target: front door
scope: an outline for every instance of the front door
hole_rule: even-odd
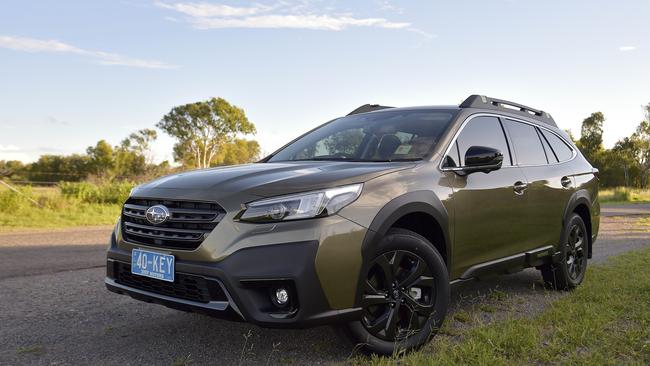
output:
[[[465,153],[472,146],[484,146],[498,149],[504,154],[503,167],[488,173],[478,172],[467,175],[456,175],[452,200],[454,208],[454,238],[452,278],[458,278],[472,266],[522,252],[521,247],[527,236],[526,224],[527,198],[527,182],[522,170],[514,165],[511,152],[505,136],[504,130],[499,118],[490,116],[477,116],[468,121],[449,150],[447,161],[458,162],[458,166],[463,166]]]

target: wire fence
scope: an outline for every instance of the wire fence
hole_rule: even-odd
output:
[[[51,187],[58,186],[60,182],[52,181],[40,181],[20,180],[11,180],[12,185],[21,185],[38,186]]]
[[[12,185],[11,185],[0,179],[0,185],[4,186],[16,194],[17,194],[25,198],[35,205],[39,207],[39,208],[43,208],[43,206],[38,202],[27,195],[26,195]]]

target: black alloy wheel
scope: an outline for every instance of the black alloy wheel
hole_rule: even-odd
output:
[[[578,214],[574,214],[569,217],[566,223],[561,243],[558,249],[559,253],[559,257],[555,263],[551,263],[541,266],[540,268],[545,284],[549,287],[558,290],[571,290],[578,286],[585,278],[588,261],[589,239],[587,228],[582,218]]]
[[[583,227],[577,224],[573,224],[569,232],[566,251],[566,263],[568,276],[572,281],[576,281],[583,275],[586,268],[586,234],[583,230]]]
[[[382,254],[373,261],[366,279],[362,300],[363,314],[362,323],[369,333],[381,339],[388,341],[400,341],[405,339],[421,330],[433,311],[435,299],[435,282],[431,272],[424,260],[412,252],[403,250],[397,250]]]
[[[450,296],[449,273],[442,255],[428,239],[410,230],[399,228],[391,228],[372,248],[359,279],[357,301],[361,311],[360,318],[347,324],[344,328],[340,328],[363,352],[381,355],[393,355],[414,350],[424,345],[436,334],[443,322],[447,312]]]

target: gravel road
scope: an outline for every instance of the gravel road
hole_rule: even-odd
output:
[[[43,232],[0,233],[0,365],[70,365],[86,364],[119,365],[168,365],[188,359],[192,365],[323,364],[345,360],[354,350],[328,326],[304,330],[277,330],[263,329],[249,324],[229,322],[194,314],[175,311],[161,306],[143,303],[105,291],[104,283],[104,254],[111,227],[102,227]],[[465,312],[481,321],[490,321],[512,313],[530,316],[542,310],[545,304],[563,295],[543,290],[537,270],[528,270],[514,274],[462,285],[453,290],[453,303],[449,319],[453,328],[467,327],[466,321],[455,320],[454,313]],[[600,234],[591,263],[601,262],[610,256],[650,245],[650,232],[636,225],[639,215],[650,215],[650,204],[604,207]],[[486,311],[476,311],[478,305]]]

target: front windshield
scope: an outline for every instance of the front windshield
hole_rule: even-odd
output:
[[[343,117],[322,126],[300,138],[284,148],[271,157],[267,162],[310,160],[372,161],[406,161],[421,160],[431,152],[454,116],[454,111],[430,110],[387,110],[385,111],[361,114]]]

